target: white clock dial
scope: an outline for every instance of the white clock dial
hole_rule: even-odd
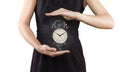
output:
[[[52,36],[54,41],[57,43],[65,43],[68,37],[68,35],[66,31],[64,29],[60,28],[58,29],[57,29],[54,31]]]

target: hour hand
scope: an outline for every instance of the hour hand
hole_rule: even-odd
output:
[[[62,36],[61,35],[55,32],[58,36]]]

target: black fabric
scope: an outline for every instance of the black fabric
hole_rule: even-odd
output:
[[[37,3],[35,8],[35,12],[37,27],[37,38],[40,42],[42,44],[46,44],[52,47],[57,47],[53,44],[52,33],[52,28],[51,30],[52,22],[53,22],[57,20],[62,20],[68,25],[68,29],[66,30],[68,33],[68,39],[65,46],[66,49],[70,50],[70,53],[55,57],[54,58],[37,52],[34,48],[33,55],[31,63],[31,67],[30,72],[86,72],[86,68],[85,61],[82,49],[81,43],[79,39],[78,29],[79,25],[79,21],[73,20],[67,20],[65,19],[61,16],[45,16],[45,13],[53,11],[62,7],[63,8],[82,13],[84,9],[83,6],[83,0],[37,0]]]

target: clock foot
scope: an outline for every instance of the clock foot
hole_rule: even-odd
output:
[[[63,49],[59,48],[57,49],[60,51]]]

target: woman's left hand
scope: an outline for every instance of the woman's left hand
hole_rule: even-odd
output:
[[[72,20],[76,18],[76,12],[74,11],[69,10],[64,8],[60,8],[54,11],[49,13],[45,13],[46,16],[59,16],[60,15],[64,17],[64,18],[68,20]]]

